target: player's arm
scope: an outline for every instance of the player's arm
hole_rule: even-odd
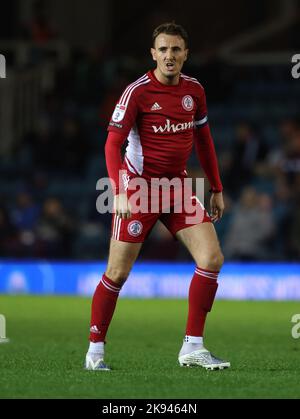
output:
[[[223,196],[222,192],[223,188],[219,174],[218,163],[213,140],[208,123],[206,125],[202,127],[196,128],[195,133],[195,146],[197,155],[201,165],[209,181],[211,186],[211,190],[212,194],[210,202],[212,217],[212,221],[217,221],[222,217],[224,210],[224,205]]]
[[[213,140],[208,123],[206,100],[204,89],[201,87],[197,96],[197,108],[195,126],[194,139],[196,152],[201,165],[210,183],[212,195],[210,200],[211,212],[211,216],[213,223],[222,217],[224,210],[224,204],[222,192],[223,188],[219,174],[218,163]]]
[[[114,132],[110,131],[108,135],[105,147],[105,153],[106,163],[108,174],[112,182],[113,189],[114,193],[114,212],[120,217],[125,219],[131,216],[130,206],[128,201],[127,196],[122,179],[122,175],[127,173],[122,169],[121,148],[124,143],[126,139],[126,135],[119,133]]]
[[[113,181],[115,186],[114,193],[114,213],[123,219],[131,217],[131,211],[124,185],[122,175],[126,175],[126,170],[122,171],[121,148],[135,122],[138,110],[137,103],[135,99],[135,94],[132,88],[130,89],[126,89],[121,96],[118,103],[115,108],[108,127],[109,132],[105,148],[106,163],[109,176]],[[129,94],[125,94],[126,91]],[[125,101],[124,98],[128,98]]]
[[[225,208],[223,198],[222,192],[223,188],[219,174],[218,163],[213,140],[210,130],[209,125],[205,124],[204,126],[196,128],[194,136],[195,138],[195,147],[198,158],[203,169],[210,183],[212,195],[210,200],[211,212],[211,217],[213,222],[218,221],[222,216]]]

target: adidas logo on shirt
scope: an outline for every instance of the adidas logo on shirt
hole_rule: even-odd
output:
[[[156,102],[155,102],[151,108],[151,111],[160,110],[163,108]]]

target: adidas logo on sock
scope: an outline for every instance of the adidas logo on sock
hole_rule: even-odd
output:
[[[100,334],[101,334],[101,331],[98,330],[97,325],[96,327],[95,325],[91,327],[90,330],[91,333]]]
[[[157,110],[161,110],[162,108],[156,101],[151,108],[151,111]]]

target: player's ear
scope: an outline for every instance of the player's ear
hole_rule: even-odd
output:
[[[187,48],[185,51],[185,57],[184,61],[186,61],[188,57],[189,51]]]
[[[152,56],[152,57],[154,61],[157,61],[156,54],[156,50],[153,48],[152,47],[150,51]]]

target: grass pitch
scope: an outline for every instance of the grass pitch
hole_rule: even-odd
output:
[[[300,398],[300,339],[293,339],[291,335],[291,315],[300,312],[299,302],[239,302],[217,301],[207,323],[206,345],[215,355],[231,361],[232,368],[224,371],[207,371],[201,368],[180,368],[176,362],[184,332],[187,309],[187,302],[182,300],[138,300],[120,299],[109,333],[106,348],[106,361],[114,369],[110,372],[92,372],[82,369],[88,342],[90,299],[68,297],[0,296],[0,312],[7,317],[7,334],[11,343],[0,345],[0,398],[94,398],[98,399],[129,398],[163,399],[212,398]]]

